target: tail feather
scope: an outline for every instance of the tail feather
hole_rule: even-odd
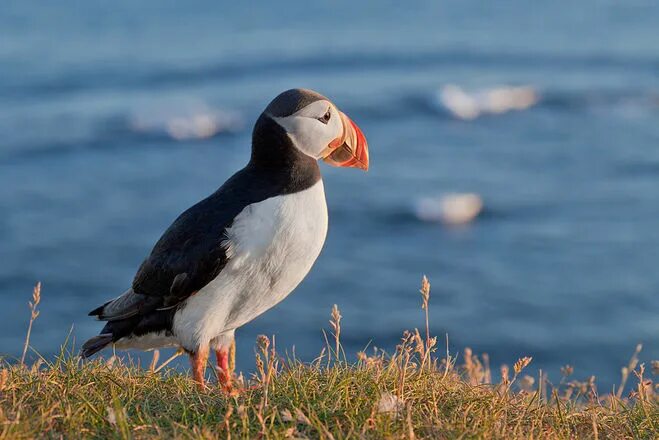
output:
[[[96,308],[88,313],[88,316],[96,316],[100,319],[105,307],[112,301],[109,301]]]
[[[81,350],[81,356],[86,359],[104,348],[108,345],[113,342],[113,335],[110,333],[103,333],[94,337],[93,337],[84,343]]]
[[[104,307],[105,306],[101,306],[93,310],[88,313],[88,316],[98,316],[101,314]]]

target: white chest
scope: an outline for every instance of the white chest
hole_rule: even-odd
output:
[[[309,189],[297,193],[274,197],[248,206],[236,218],[226,234],[225,247],[229,262],[215,279],[187,301],[186,305],[176,315],[174,321],[174,332],[186,348],[193,349],[225,332],[230,331],[250,321],[285,298],[306,276],[321,251],[326,236],[328,219],[322,179]]]

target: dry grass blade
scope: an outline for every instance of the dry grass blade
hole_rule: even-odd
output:
[[[639,355],[642,350],[642,344],[637,344],[636,348],[629,361],[627,366],[623,367],[621,370],[621,382],[618,388],[617,394],[616,394],[619,399],[621,397],[629,377],[630,373],[634,371],[639,361]]]
[[[25,359],[29,345],[33,323],[39,315],[39,311],[37,309],[41,299],[41,283],[38,281],[33,290],[32,301],[28,302],[30,310],[30,318],[27,331],[23,349],[20,361],[21,365],[25,365]]]
[[[423,274],[420,291],[422,298],[422,308],[425,312],[426,338],[427,349],[429,349],[430,334],[429,323],[429,310],[430,288],[431,288],[430,283],[427,277]]]
[[[178,349],[172,356],[166,360],[159,366],[153,369],[153,373],[157,373],[167,366],[170,363],[185,352],[184,351],[183,349]]]

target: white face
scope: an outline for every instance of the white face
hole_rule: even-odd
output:
[[[343,125],[338,111],[331,102],[324,100],[318,100],[299,110],[290,116],[284,117],[274,117],[273,119],[285,129],[293,143],[299,150],[316,159],[320,159],[322,154],[327,148],[331,142],[339,138],[343,135]]]

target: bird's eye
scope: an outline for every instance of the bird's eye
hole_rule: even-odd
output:
[[[318,120],[325,124],[327,124],[329,121],[331,116],[331,112],[329,108],[327,111],[322,117],[318,118]]]

